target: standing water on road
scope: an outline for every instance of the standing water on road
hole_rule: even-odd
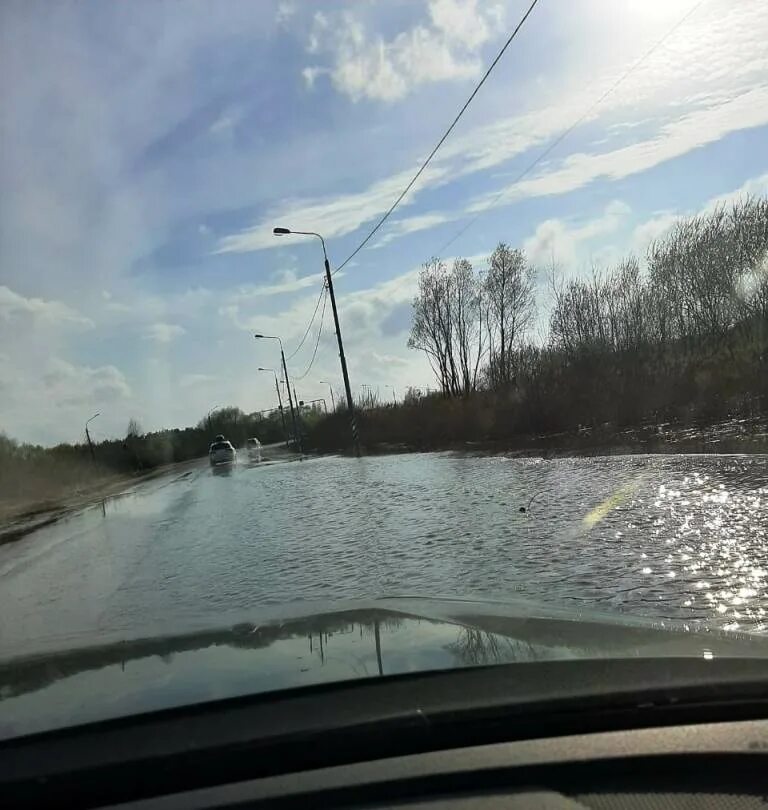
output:
[[[230,476],[212,475],[206,468],[151,483],[0,548],[0,634],[5,655],[110,639],[139,637],[206,623],[220,625],[224,615],[255,616],[267,606],[362,597],[405,595],[532,599],[541,602],[700,622],[760,632],[765,628],[768,598],[768,456],[629,456],[546,460],[444,453],[398,455],[355,459],[332,457],[235,469]]]

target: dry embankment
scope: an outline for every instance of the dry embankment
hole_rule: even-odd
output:
[[[165,465],[143,474],[119,474],[97,473],[84,477],[72,477],[55,480],[48,479],[36,486],[34,481],[25,482],[24,488],[17,488],[16,497],[0,497],[0,545],[20,539],[29,533],[52,523],[70,512],[124,492],[139,483],[176,471],[180,471],[201,464],[200,458],[189,461]]]

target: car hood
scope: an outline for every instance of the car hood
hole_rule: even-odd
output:
[[[617,615],[552,608],[525,601],[499,603],[402,597],[298,607],[260,615],[258,620],[241,621],[218,628],[197,628],[183,634],[130,639],[18,658],[0,663],[0,738],[183,705],[319,683],[473,666],[570,659],[692,657],[703,661],[718,657],[768,658],[768,638],[701,628],[680,622],[646,620]]]

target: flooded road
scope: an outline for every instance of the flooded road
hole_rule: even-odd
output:
[[[72,645],[155,635],[259,614],[264,608],[301,602],[395,595],[534,599],[540,602],[703,622],[763,632],[768,623],[768,456],[636,456],[542,460],[444,453],[384,456],[359,459],[332,457],[238,467],[229,475],[212,475],[207,466],[156,480],[0,548],[0,646],[4,656]]]

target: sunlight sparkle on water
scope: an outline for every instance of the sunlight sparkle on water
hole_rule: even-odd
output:
[[[749,620],[749,630],[758,624],[764,612],[762,605],[768,605],[768,588],[766,584],[766,561],[768,557],[768,510],[765,495],[768,490],[768,476],[764,457],[760,461],[758,481],[750,476],[755,469],[755,460],[736,457],[717,458],[716,474],[712,476],[690,471],[659,484],[645,502],[650,513],[646,524],[655,530],[650,544],[646,543],[637,552],[644,564],[640,572],[647,576],[659,572],[647,587],[647,593],[641,599],[667,600],[670,606],[676,604],[698,619],[715,621],[722,627],[731,630],[744,627],[743,620]]]

